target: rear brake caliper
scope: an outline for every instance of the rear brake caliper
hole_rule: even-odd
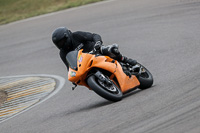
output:
[[[142,75],[140,74],[144,71],[141,65],[137,64],[131,68],[131,72],[135,75],[137,75],[135,76]]]

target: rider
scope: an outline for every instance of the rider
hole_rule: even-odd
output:
[[[118,45],[116,44],[105,46],[101,44],[103,43],[100,35],[93,33],[88,32],[78,31],[72,33],[70,30],[65,27],[59,27],[54,31],[52,35],[52,39],[53,43],[57,46],[58,49],[60,49],[60,56],[62,60],[69,69],[69,66],[66,60],[66,54],[71,51],[74,50],[78,50],[83,49],[83,52],[89,52],[95,49],[100,51],[101,53],[101,54],[109,56],[112,58],[124,63],[127,63],[131,65],[135,65],[137,63],[136,60],[131,59],[124,56],[118,51]]]

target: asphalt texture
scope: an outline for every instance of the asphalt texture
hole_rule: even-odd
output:
[[[59,75],[66,78],[66,84],[57,94],[43,103],[11,119],[0,124],[0,133],[62,133],[132,133],[200,133],[200,127],[200,61],[200,0],[169,0],[165,1],[155,0],[110,0],[94,4],[37,17],[0,26],[0,70],[1,76],[5,76],[31,74],[48,74]],[[125,96],[122,101],[115,103],[110,102],[100,97],[93,92],[84,87],[78,87],[73,91],[71,90],[72,84],[67,81],[67,71],[59,56],[58,51],[51,41],[51,34],[54,29],[61,26],[66,26],[73,31],[81,30],[99,33],[102,37],[105,45],[115,43],[119,43],[121,53],[138,61],[148,68],[154,76],[154,85],[149,89],[142,91],[133,92]]]

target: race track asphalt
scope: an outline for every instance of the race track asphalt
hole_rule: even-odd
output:
[[[55,95],[46,101],[19,115],[0,124],[0,133],[109,133],[200,133],[200,127],[200,51],[200,0],[122,0],[110,0],[98,3],[62,11],[28,19],[0,26],[0,72],[1,76],[8,76],[34,74],[47,74],[58,75],[66,78],[66,82],[63,88]],[[61,26],[66,26],[73,31],[81,30],[99,33],[102,37],[105,45],[115,43],[119,43],[121,53],[138,61],[148,68],[154,76],[154,83],[153,87],[147,90],[134,92],[124,97],[122,101],[115,103],[110,102],[100,97],[93,92],[84,87],[78,87],[73,91],[71,90],[72,84],[67,81],[67,74],[66,69],[59,57],[58,51],[51,41],[51,34],[54,29]]]

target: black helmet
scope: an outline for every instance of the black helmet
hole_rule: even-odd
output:
[[[70,34],[71,34],[70,30],[69,30],[65,27],[60,27],[56,29],[52,34],[52,40],[53,42],[57,47],[58,48],[60,49],[66,46],[64,45],[67,45],[67,40],[71,39],[70,38]]]

